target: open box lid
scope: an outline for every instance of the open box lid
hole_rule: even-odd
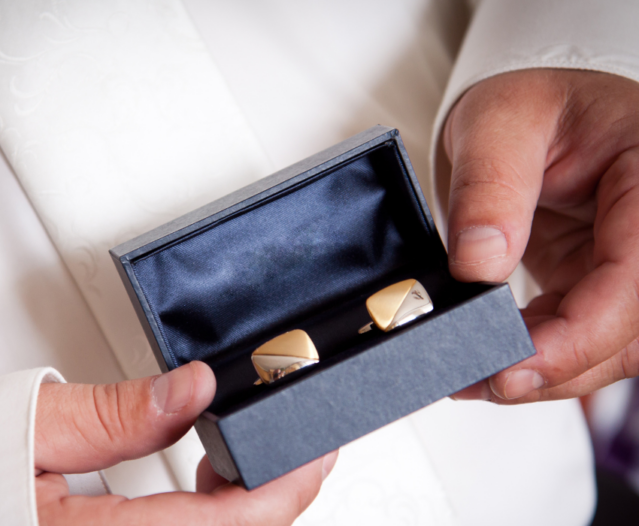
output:
[[[535,352],[507,286],[457,283],[448,273],[446,253],[397,130],[378,126],[118,247],[111,252],[163,371],[195,359],[206,361],[215,371],[219,386],[208,416],[197,427],[218,473],[252,488],[419,408],[490,375]],[[427,288],[436,309],[425,318],[388,334],[377,330],[360,336],[356,330],[368,321],[365,298],[385,286],[407,278],[416,278]],[[250,354],[257,346],[286,331],[300,328],[310,334],[320,354],[320,363],[270,386],[256,386]]]

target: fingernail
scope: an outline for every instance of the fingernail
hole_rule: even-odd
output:
[[[478,263],[490,259],[507,255],[508,245],[505,236],[502,231],[494,227],[484,226],[479,227],[471,227],[459,233],[457,237],[454,255],[454,262],[463,264]]]
[[[504,388],[504,394],[506,399],[514,399],[519,398],[529,393],[534,390],[542,387],[545,383],[544,378],[537,372],[532,370],[523,369],[512,372],[508,376]],[[498,396],[501,396],[497,393],[494,393]]]
[[[469,387],[450,396],[451,399],[455,401],[474,401],[478,400],[487,401],[491,400],[492,391],[486,381],[480,383]]]
[[[155,378],[152,389],[155,405],[166,414],[176,413],[186,406],[191,398],[193,386],[193,371],[189,364],[173,370]]]
[[[323,459],[322,470],[322,481],[324,481],[331,472],[335,465],[337,460],[338,454],[337,452],[326,454]]]

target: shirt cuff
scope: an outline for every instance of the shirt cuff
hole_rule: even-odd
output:
[[[34,459],[34,434],[36,410],[38,394],[41,383],[64,382],[63,377],[53,368],[38,368],[0,376],[0,398],[2,405],[0,412],[0,515],[3,523],[21,526],[37,526],[38,522],[35,492]]]

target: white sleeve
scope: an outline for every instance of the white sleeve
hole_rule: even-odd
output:
[[[0,376],[0,398],[3,402],[3,409],[0,413],[0,515],[2,524],[9,524],[16,526],[38,526],[35,486],[34,455],[34,439],[36,408],[41,383],[65,382],[64,378],[53,368],[43,367]],[[69,486],[69,495],[97,496],[111,493],[101,471],[81,474],[64,475]]]
[[[35,496],[34,457],[34,434],[36,407],[40,383],[57,382],[64,382],[62,376],[53,368],[38,368],[0,376],[0,400],[2,400],[2,411],[0,411],[0,516],[3,524],[9,524],[17,526],[37,526],[38,522]]]
[[[533,68],[564,68],[600,71],[615,74],[639,81],[639,32],[636,25],[639,20],[639,2],[631,0],[483,0],[477,2],[475,12],[451,76],[434,125],[433,141],[435,145],[449,111],[461,95],[473,85],[484,79],[505,72]]]

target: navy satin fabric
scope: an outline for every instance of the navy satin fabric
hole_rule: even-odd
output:
[[[294,328],[296,323],[346,298],[414,260],[420,239],[427,239],[421,222],[411,220],[415,213],[399,188],[407,183],[400,168],[389,169],[388,155],[377,153],[360,158],[291,192],[243,213],[134,263],[135,273],[177,366],[195,359],[211,361],[232,359],[234,350]]]

